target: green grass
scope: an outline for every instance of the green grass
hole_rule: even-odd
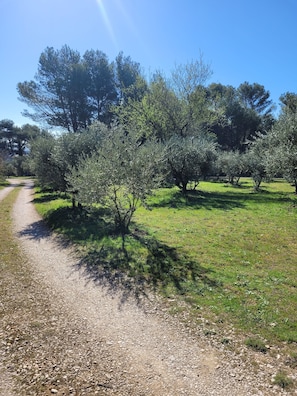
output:
[[[169,297],[182,296],[190,308],[193,320],[203,315],[220,324],[230,324],[245,334],[254,334],[268,343],[289,342],[295,349],[297,341],[297,280],[296,276],[297,256],[297,199],[290,185],[280,180],[262,186],[262,192],[254,193],[250,179],[243,179],[240,188],[217,182],[201,182],[198,192],[190,192],[186,200],[177,189],[159,189],[149,202],[150,211],[140,207],[136,212],[131,234],[126,237],[126,253],[122,252],[120,237],[113,233],[107,210],[100,207],[89,213],[70,210],[70,201],[57,195],[36,195],[36,206],[52,227],[80,245],[86,257],[82,262],[96,278],[107,277],[110,282],[119,282],[120,278],[126,287],[140,292],[143,285],[148,284]]]
[[[15,188],[5,199],[0,202],[1,207],[0,214],[0,267],[1,269],[7,265],[11,266],[16,260],[15,252],[17,245],[12,233],[12,222],[10,213],[13,204],[19,191],[19,188]]]
[[[4,178],[3,180],[0,176],[0,190],[8,186],[9,186],[9,184]]]

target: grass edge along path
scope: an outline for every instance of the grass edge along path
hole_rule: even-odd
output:
[[[153,211],[139,209],[136,213],[133,234],[128,236],[126,245],[130,260],[126,268],[131,276],[148,278],[154,286],[161,287],[161,292],[171,298],[176,298],[175,290],[179,288],[183,298],[192,306],[192,317],[205,316],[206,312],[213,312],[212,318],[221,324],[234,319],[237,327],[260,337],[267,343],[284,342],[291,343],[290,347],[295,349],[297,337],[295,312],[297,308],[296,283],[296,267],[297,263],[296,246],[296,199],[293,195],[288,184],[281,181],[264,185],[262,193],[253,193],[250,182],[244,181],[242,187],[228,187],[222,183],[200,183],[203,191],[189,197],[192,202],[183,203],[178,194],[167,189],[152,199]],[[85,250],[90,249],[88,265],[94,272],[103,262],[105,272],[112,269],[116,270],[122,259],[117,255],[120,249],[120,243],[114,235],[108,233],[109,225],[102,209],[98,209],[95,217],[89,214],[85,217],[69,209],[70,201],[56,194],[36,195],[35,202],[38,210],[47,220],[52,228],[62,233],[75,242],[85,246]]]
[[[13,189],[0,203],[0,347],[1,364],[0,369],[0,394],[11,396],[31,396],[49,395],[54,393],[63,394],[79,394],[83,388],[94,394],[97,389],[97,382],[104,378],[104,363],[98,362],[95,369],[89,373],[88,359],[92,359],[92,351],[81,353],[81,342],[88,339],[87,329],[82,328],[79,319],[65,316],[64,308],[60,303],[55,291],[50,289],[37,279],[12,232],[12,225],[11,212],[20,188]],[[68,350],[72,351],[76,359],[72,360],[67,356]]]

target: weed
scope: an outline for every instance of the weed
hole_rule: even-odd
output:
[[[283,389],[287,389],[293,385],[293,380],[289,377],[288,377],[286,373],[281,371],[276,374],[274,378],[273,383],[279,386]]]
[[[245,343],[248,347],[253,349],[254,350],[258,352],[266,353],[267,351],[267,347],[266,347],[264,342],[261,340],[257,338],[248,338],[245,342]]]

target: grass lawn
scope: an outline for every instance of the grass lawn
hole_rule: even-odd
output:
[[[79,244],[86,257],[85,264],[96,276],[108,276],[112,282],[120,279],[119,274],[126,273],[125,284],[135,288],[147,283],[166,296],[187,302],[193,321],[198,320],[203,316],[219,323],[230,324],[245,334],[255,334],[269,343],[288,342],[296,352],[297,334],[297,198],[292,187],[281,179],[262,186],[262,192],[254,193],[250,179],[242,179],[239,188],[217,182],[200,182],[198,191],[190,192],[186,200],[176,188],[158,190],[149,200],[150,210],[140,208],[136,211],[131,232],[125,239],[126,254],[121,251],[121,238],[113,234],[107,210],[100,207],[88,213],[70,210],[70,200],[55,194],[37,193],[35,201],[37,209],[47,220],[52,227]]]

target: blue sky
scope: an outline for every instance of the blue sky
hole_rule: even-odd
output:
[[[237,87],[244,81],[261,83],[269,91],[274,102],[278,104],[280,95],[288,91],[297,93],[297,21],[297,0],[104,0],[0,0],[0,12],[1,16],[0,37],[1,60],[0,65],[1,90],[0,99],[0,120],[7,118],[13,120],[18,126],[32,121],[20,114],[26,106],[18,100],[17,83],[32,79],[37,70],[39,55],[49,45],[59,50],[65,43],[82,54],[89,49],[102,50],[112,62],[120,51],[140,63],[146,76],[159,69],[168,76],[176,64],[183,64],[199,58],[200,51],[206,63],[210,63],[214,74],[208,82],[216,82]]]

